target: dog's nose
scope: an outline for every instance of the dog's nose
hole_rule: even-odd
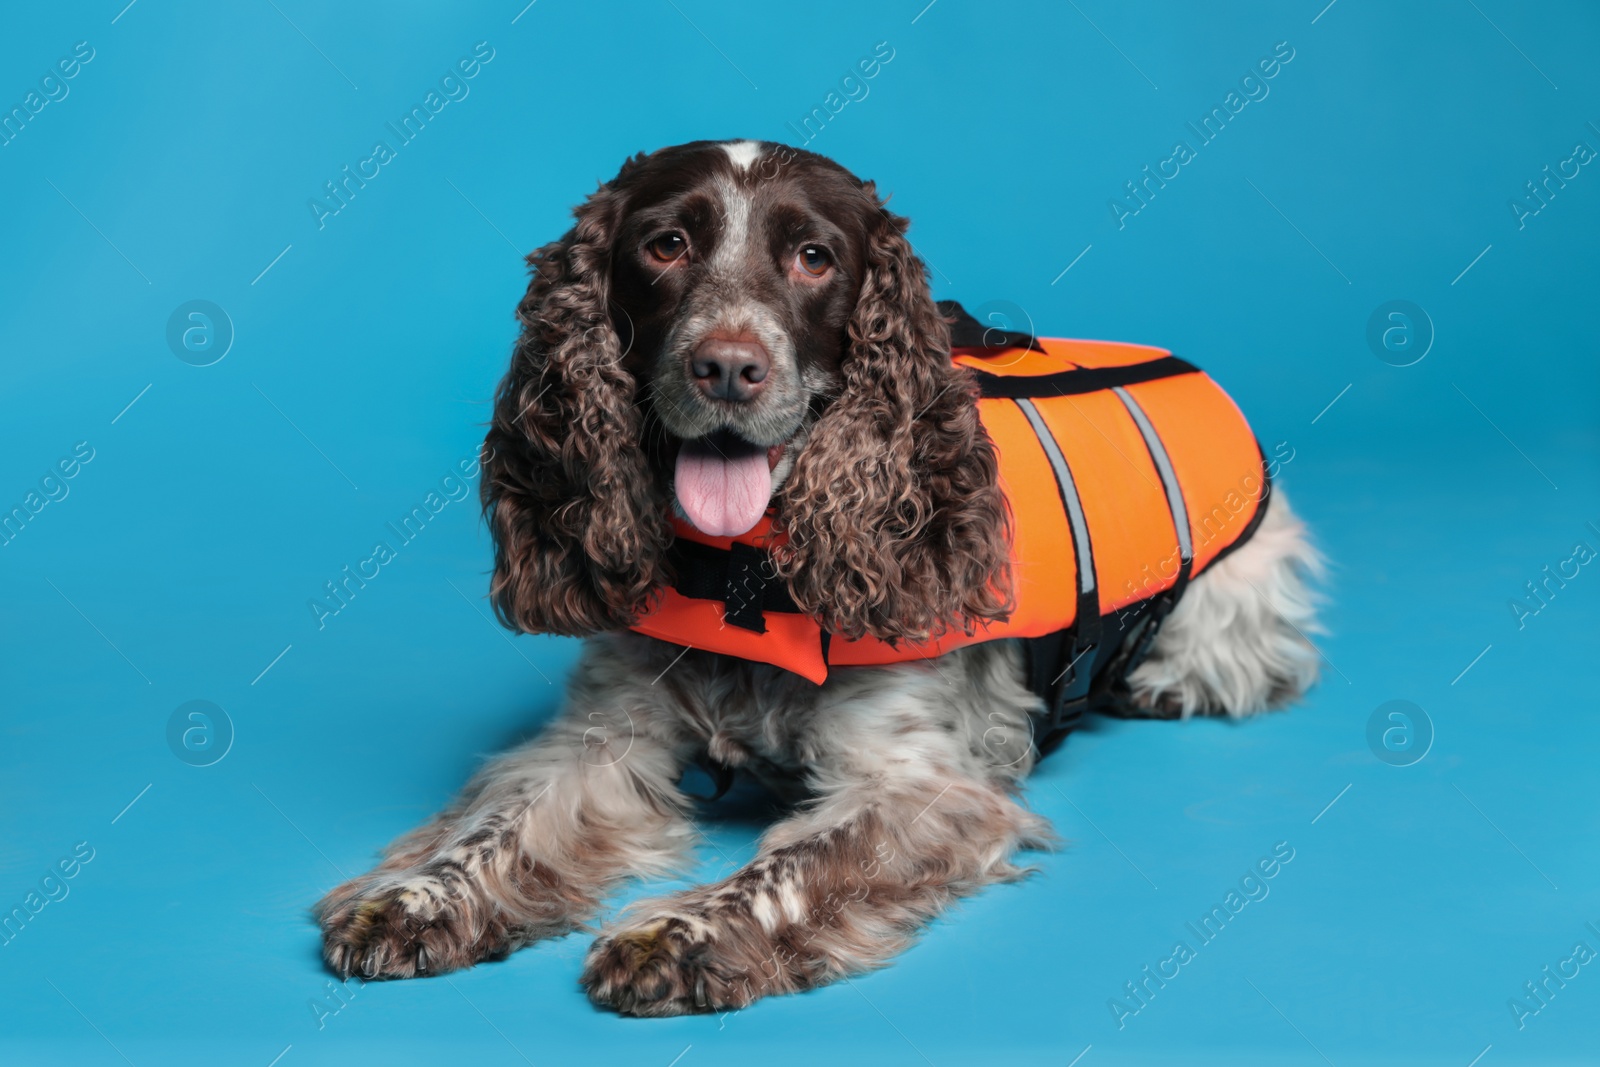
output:
[[[770,370],[770,359],[765,349],[758,341],[734,340],[713,336],[701,341],[693,351],[690,363],[693,379],[699,389],[712,398],[740,402],[749,401],[761,390]]]

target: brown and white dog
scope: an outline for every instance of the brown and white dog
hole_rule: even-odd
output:
[[[764,995],[806,989],[886,962],[957,897],[1020,874],[1012,854],[1051,842],[1048,825],[1016,801],[1035,756],[1028,723],[1041,702],[1025,685],[1020,650],[1009,640],[972,645],[930,661],[833,670],[821,687],[778,668],[668,644],[627,630],[665,583],[669,508],[707,534],[742,533],[773,506],[790,546],[773,560],[799,606],[835,634],[909,640],[1005,614],[1008,583],[1006,507],[968,373],[950,362],[948,334],[900,218],[886,211],[874,188],[822,156],[762,142],[698,142],[636,157],[578,208],[572,231],[528,257],[534,277],[517,311],[523,330],[495,403],[481,488],[497,551],[491,594],[500,618],[518,630],[588,637],[562,713],[536,740],[486,766],[447,810],[392,844],[376,870],[337,887],[317,906],[327,963],[341,975],[394,978],[447,972],[577,928],[625,877],[680,870],[694,837],[680,776],[699,757],[746,769],[802,803],[763,836],[756,859],[723,880],[626,908],[594,943],[581,979],[593,1001],[633,1015],[665,1015],[741,1007]],[[1301,694],[1318,672],[1310,579],[1319,561],[1278,491],[1250,542],[1197,577],[1129,682],[1133,705],[1151,715],[1247,714]]]

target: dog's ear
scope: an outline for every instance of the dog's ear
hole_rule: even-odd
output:
[[[864,276],[848,332],[848,348],[840,369],[844,389],[819,418],[782,490],[779,520],[789,542],[774,552],[775,567],[788,581],[797,604],[828,630],[854,640],[866,634],[888,641],[929,639],[956,627],[970,633],[979,620],[1003,618],[1011,611],[1010,516],[999,484],[996,450],[979,420],[974,375],[951,362],[948,327],[933,303],[922,264],[903,234],[909,222],[884,210],[869,182],[863,191],[871,199]]]
[[[509,370],[498,389],[486,442],[481,496],[496,550],[491,599],[501,620],[515,629],[577,636],[626,627],[646,609],[659,583],[660,562],[669,538],[663,501],[641,447],[642,416],[635,403],[636,379],[624,368],[622,344],[608,308],[614,235],[626,203],[620,186],[628,168],[616,180],[602,187],[575,211],[576,225],[565,237],[529,255],[532,280],[516,312],[523,328]]]

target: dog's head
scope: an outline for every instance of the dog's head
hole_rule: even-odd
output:
[[[497,551],[492,597],[503,620],[521,630],[581,635],[630,625],[664,584],[671,510],[708,535],[743,534],[775,507],[775,527],[789,535],[772,557],[801,608],[835,634],[918,640],[1001,616],[1009,609],[1008,521],[994,449],[978,418],[972,376],[950,361],[947,326],[933,304],[921,263],[904,237],[907,221],[886,211],[873,186],[819,155],[765,142],[697,142],[635,157],[577,209],[570,233],[529,256],[533,279],[517,311],[524,329],[495,401],[482,492]]]

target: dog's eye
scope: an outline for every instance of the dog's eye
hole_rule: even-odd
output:
[[[832,264],[831,257],[821,246],[809,245],[802,248],[797,255],[796,262],[798,267],[807,274],[816,277],[824,275]]]
[[[647,246],[649,252],[657,261],[665,263],[673,262],[682,257],[687,250],[687,242],[681,234],[675,233],[669,233],[654,238]]]

